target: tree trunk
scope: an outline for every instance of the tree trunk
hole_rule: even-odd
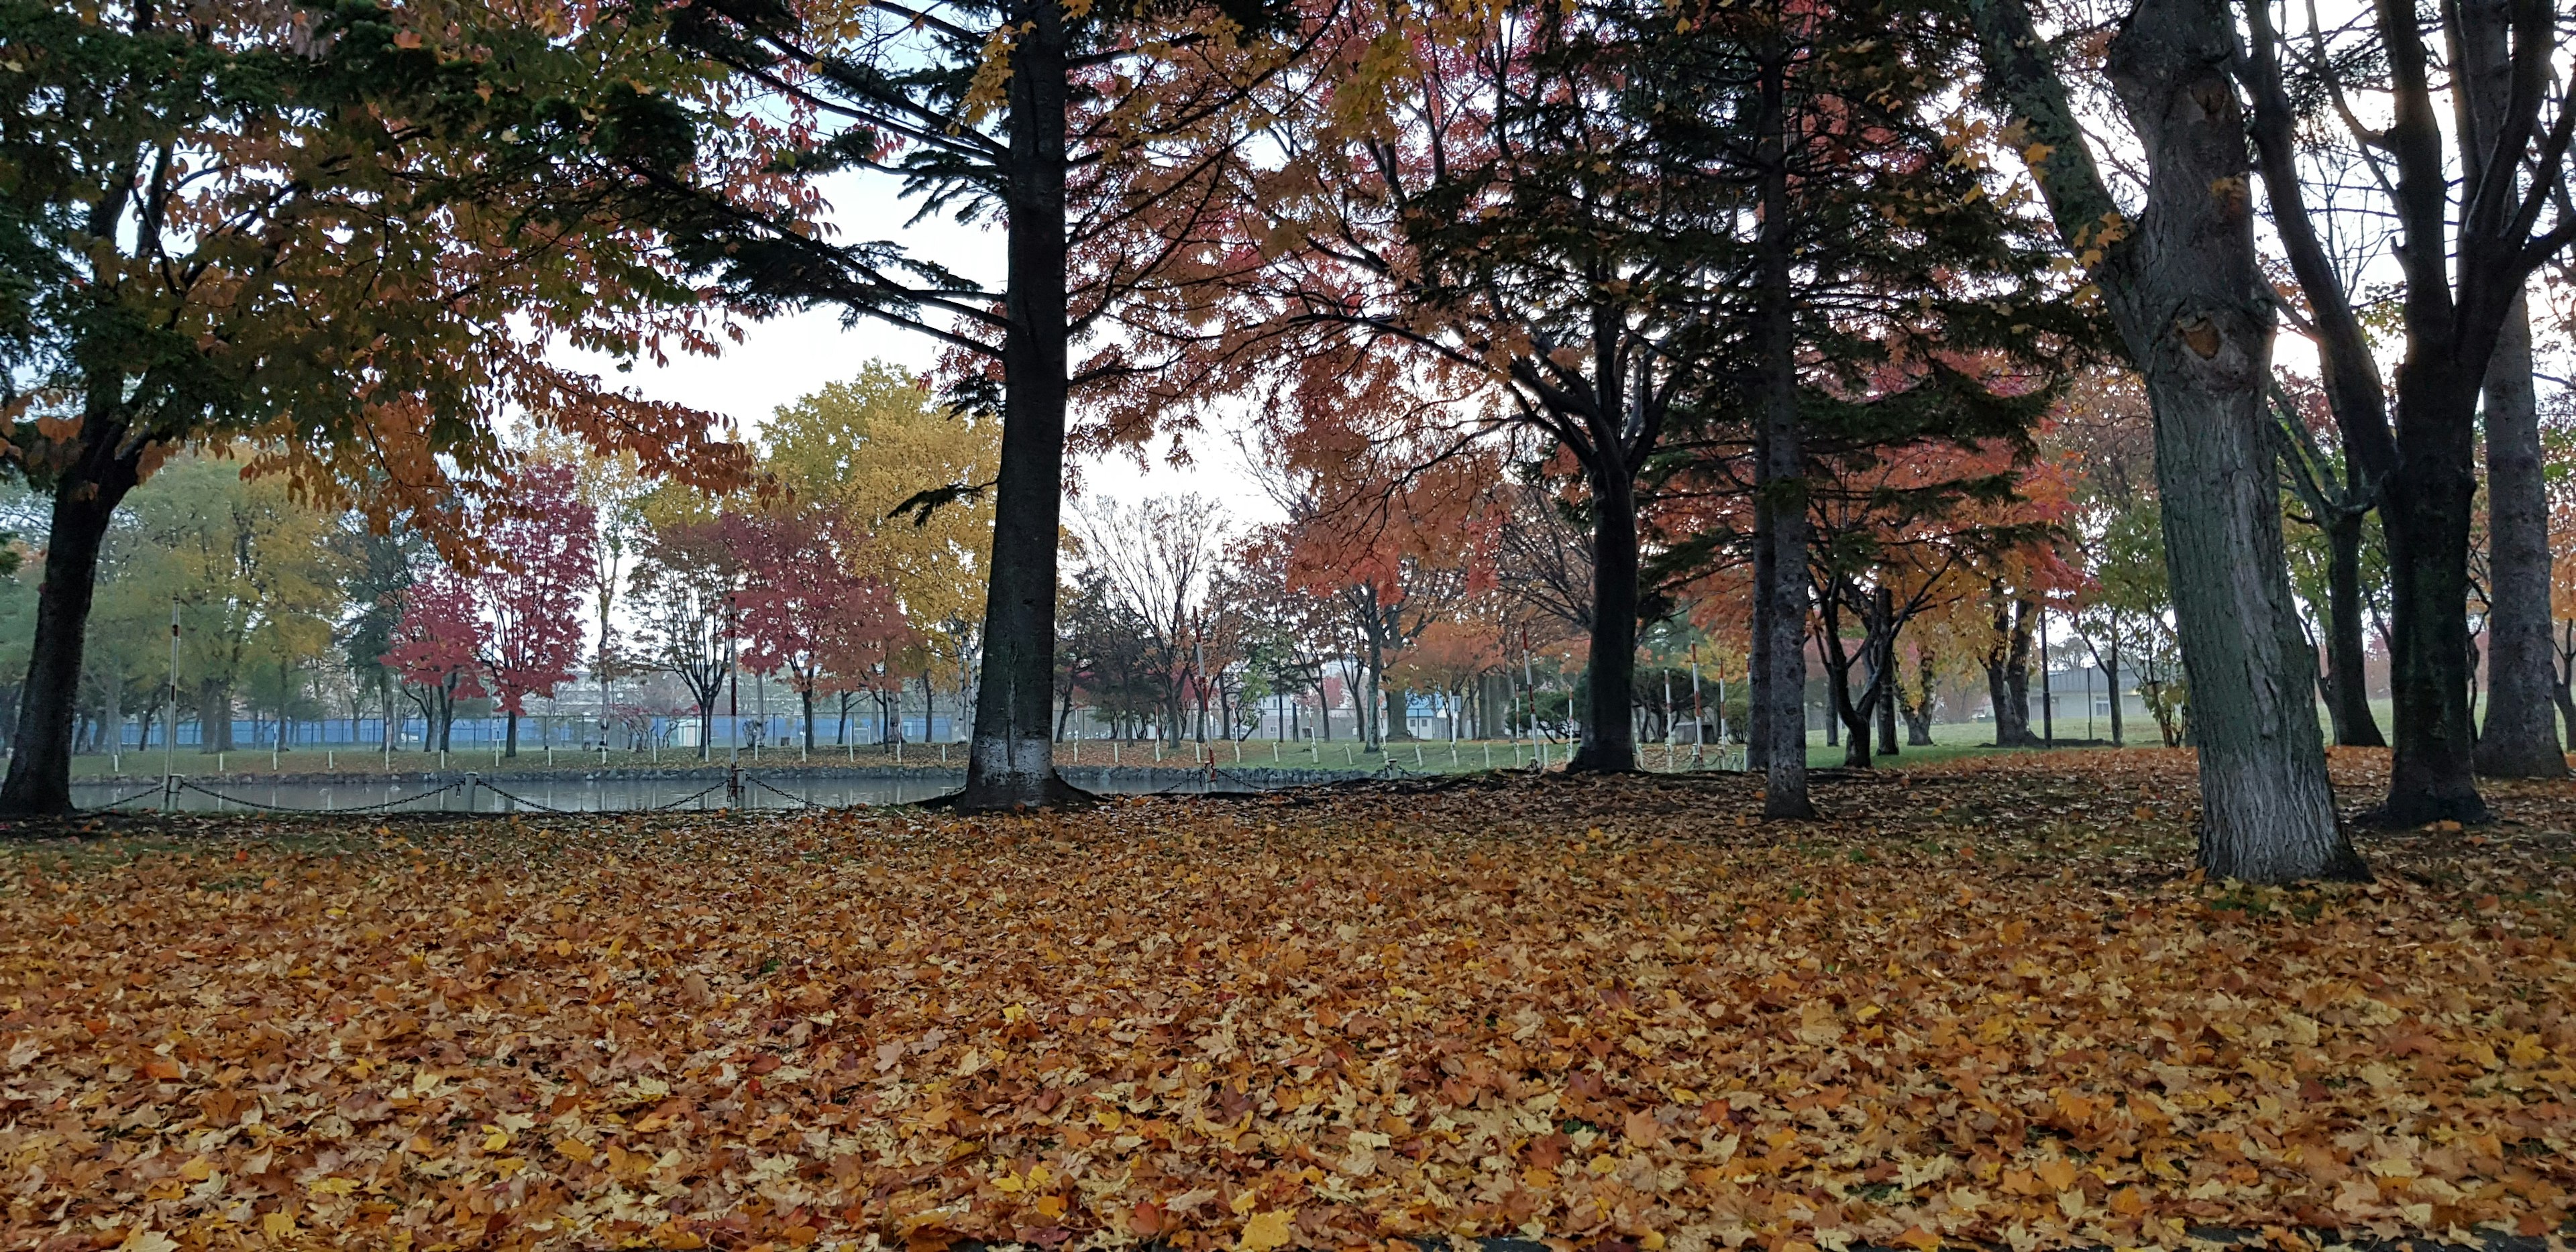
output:
[[[1899,755],[1896,726],[1897,722],[1898,687],[1895,650],[1898,631],[1892,590],[1882,585],[1875,592],[1872,617],[1876,646],[1874,651],[1873,684],[1876,692],[1875,711],[1878,730],[1878,755],[1891,756]]]
[[[1060,0],[1031,0],[1020,16],[1027,29],[1012,46],[1008,96],[1010,149],[1006,159],[1007,279],[1003,365],[1005,396],[1001,459],[994,493],[995,524],[983,634],[987,649],[964,788],[956,803],[961,812],[987,812],[1057,805],[1083,797],[1054,770],[1052,739],[1057,568],[1067,396],[1067,246],[1065,234],[1066,35]]]
[[[2032,634],[2031,603],[2028,599],[1995,600],[1993,626],[1997,638],[1984,658],[1994,719],[1994,742],[1996,747],[2027,747],[2034,741],[2029,729],[2028,663]]]
[[[101,433],[64,475],[55,491],[25,683],[20,690],[16,734],[5,780],[0,782],[0,816],[51,816],[71,813],[70,774],[79,679],[100,550],[117,505],[137,481],[134,457],[115,455],[125,428],[120,424]]]
[[[1928,648],[1921,648],[1917,655],[1919,699],[1911,703],[1900,703],[1907,730],[1907,746],[1934,746],[1931,730],[1934,714],[1936,673],[1932,651]]]
[[[2562,641],[2554,650],[2556,654],[2556,667],[2553,679],[2553,697],[2558,708],[2569,740],[2576,741],[2576,620],[2561,626]]]
[[[235,751],[236,747],[233,736],[232,695],[230,684],[212,679],[200,681],[199,700],[199,715],[201,727],[201,755]]]
[[[2030,699],[2029,686],[2030,662],[2036,624],[2033,600],[2021,599],[2014,602],[2002,677],[2012,713],[2012,741],[2015,746],[2032,746],[2040,741],[2030,730]]]
[[[518,733],[520,716],[518,712],[505,710],[506,731],[504,756],[509,759],[515,759],[518,754]]]
[[[2326,645],[2328,672],[2325,687],[2337,744],[2353,747],[2383,747],[2387,746],[2370,707],[2367,688],[2361,562],[2365,514],[2354,510],[2326,520],[2325,530],[2329,551]]]
[[[2488,701],[2473,761],[2478,774],[2496,777],[2563,778],[2569,773],[2555,725],[2550,607],[2551,563],[2542,448],[2533,380],[2531,331],[2526,302],[2517,300],[2499,339],[2483,385],[2489,521]]]
[[[2400,376],[2400,445],[2406,470],[2389,482],[2382,514],[2391,568],[2395,745],[2389,793],[2373,819],[2386,826],[2409,827],[2446,819],[2476,824],[2491,817],[2473,781],[2475,735],[2471,702],[2472,646],[2465,614],[2469,583],[2466,558],[2476,486],[2472,418],[2478,381],[2429,360]],[[2200,700],[2199,677],[2193,674],[2193,700]]]
[[[1753,719],[1760,725],[1765,747],[1764,816],[1784,819],[1813,818],[1806,763],[1804,635],[1809,606],[1807,501],[1798,393],[1787,143],[1787,49],[1775,38],[1764,47],[1757,73],[1756,163],[1759,167],[1758,291],[1755,324],[1759,376],[1755,457],[1755,577],[1757,646],[1763,662],[1755,675]]]
[[[1988,80],[2029,134],[2053,217],[2070,245],[2104,249],[2093,275],[2151,399],[2167,555],[2190,693],[2203,803],[2199,862],[2211,875],[2267,882],[2368,874],[2337,824],[2313,702],[2315,656],[2299,628],[2282,555],[2278,490],[2262,405],[2271,363],[2273,294],[2253,244],[2247,127],[2227,72],[2237,52],[2235,18],[2225,0],[2141,0],[2110,46],[2107,66],[2117,96],[2149,159],[2146,207],[2134,223],[2123,218],[2106,190],[2065,89],[2020,0],[1972,0]]]
[[[812,687],[809,685],[799,689],[804,735],[804,749],[809,754],[813,752],[816,746],[816,724]]]
[[[1828,706],[1827,746],[1844,746],[1844,767],[1863,770],[1871,767],[1868,700],[1866,693],[1856,701],[1852,693],[1851,669],[1856,659],[1843,642],[1841,610],[1845,585],[1838,574],[1818,598],[1818,639],[1825,663]],[[1859,655],[1864,659],[1871,654],[1866,638]],[[1837,726],[1847,732],[1837,737]]]
[[[1639,560],[1633,484],[1615,447],[1595,447],[1598,464],[1588,467],[1595,516],[1592,547],[1594,560],[1593,619],[1588,645],[1586,697],[1582,740],[1567,768],[1580,772],[1626,772],[1635,769],[1636,749],[1633,717]]]
[[[2113,747],[2124,747],[2123,700],[2120,684],[2121,669],[2116,617],[2114,617],[2107,651],[2106,684],[2108,692],[2109,722]]]

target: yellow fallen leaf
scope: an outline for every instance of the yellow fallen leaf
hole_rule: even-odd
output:
[[[2062,1159],[2056,1159],[2040,1164],[2036,1170],[2038,1176],[2053,1191],[2063,1192],[2073,1188],[2077,1178],[2077,1168],[2073,1162]]]
[[[281,1241],[291,1239],[296,1231],[296,1223],[293,1216],[283,1211],[272,1211],[262,1216],[261,1229],[270,1239]]]
[[[1238,1241],[1238,1247],[1244,1252],[1265,1252],[1286,1245],[1290,1240],[1290,1222],[1293,1215],[1289,1210],[1267,1210],[1252,1218],[1246,1225]]]

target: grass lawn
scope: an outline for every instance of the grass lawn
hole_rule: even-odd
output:
[[[190,749],[166,758],[160,751],[76,756],[73,771],[75,778],[159,778],[166,763],[182,776],[298,774],[412,774],[445,769],[525,773],[724,768],[730,755],[720,747],[701,762],[694,749],[639,753],[525,749],[515,758],[500,758],[487,747],[444,754],[403,751],[390,755],[362,749],[309,749],[273,754],[265,750],[204,754]],[[1088,740],[1057,745],[1059,765],[1085,768],[1103,766],[1185,768],[1205,764],[1207,753],[1226,769],[1377,770],[1391,761],[1402,769],[1430,773],[1466,773],[1532,763],[1538,752],[1528,741],[1402,740],[1372,752],[1348,739],[1319,743],[1253,740],[1162,748],[1154,743]],[[963,769],[964,745],[911,744],[899,756],[888,746],[838,747],[826,744],[807,754],[794,746],[741,753],[743,766],[768,771],[845,768]],[[1902,769],[1966,757],[2032,749],[1995,749],[1990,723],[1935,724],[1933,747],[1905,747],[1898,756],[1874,759],[1880,768]],[[1693,769],[1687,742],[1667,754],[1665,744],[1642,744],[1648,769]],[[1826,745],[1821,729],[1810,733],[1810,764],[1820,768],[1843,764],[1843,748]],[[1549,763],[1562,762],[1568,746],[1554,741],[1544,747]],[[1713,744],[1701,767],[1717,755]]]
[[[1078,814],[970,820],[912,811],[362,824],[184,817],[0,834],[0,1248],[939,1247],[970,1238],[1053,1249],[1150,1241],[1174,1249],[1360,1248],[1398,1237],[1529,1235],[1620,1252],[2176,1244],[2204,1226],[2314,1229],[2349,1237],[2563,1230],[2576,1180],[2576,788],[2498,786],[2505,826],[2367,838],[2376,885],[2260,891],[2186,877],[2193,795],[2188,757],[2162,751],[1995,755],[1817,786],[1823,821],[1764,825],[1749,778],[1483,778],[1229,800],[1133,799]],[[2338,778],[2358,806],[2385,756],[2338,752]]]

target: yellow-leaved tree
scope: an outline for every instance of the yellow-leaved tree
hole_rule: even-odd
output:
[[[852,548],[863,568],[852,571],[889,586],[920,642],[893,662],[904,676],[922,682],[927,708],[935,713],[940,688],[963,696],[976,676],[993,522],[991,499],[983,494],[962,495],[934,509],[900,514],[895,511],[920,493],[954,484],[991,484],[1000,456],[1000,421],[993,416],[954,412],[937,400],[922,381],[889,362],[869,361],[850,381],[834,383],[777,410],[761,433],[765,468],[782,489],[842,514],[868,541]]]

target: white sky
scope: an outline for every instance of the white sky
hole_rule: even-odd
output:
[[[837,310],[817,309],[748,326],[746,339],[717,358],[681,356],[662,368],[640,361],[630,373],[610,377],[653,399],[674,402],[733,417],[746,434],[756,433],[774,410],[826,385],[853,377],[868,360],[882,358],[918,373],[933,367],[939,350],[929,337],[869,318],[845,329]],[[1164,463],[1169,443],[1148,449],[1144,465],[1126,455],[1092,460],[1077,467],[1080,489],[1130,501],[1192,492],[1219,500],[1240,526],[1277,520],[1277,510],[1250,476],[1228,431],[1212,425],[1188,444],[1193,465],[1177,470]],[[849,176],[826,184],[843,241],[894,240],[917,256],[998,288],[1004,240],[997,226],[961,226],[945,216],[906,226],[914,204],[895,197],[893,179]],[[607,372],[607,359],[574,357],[584,368]]]

